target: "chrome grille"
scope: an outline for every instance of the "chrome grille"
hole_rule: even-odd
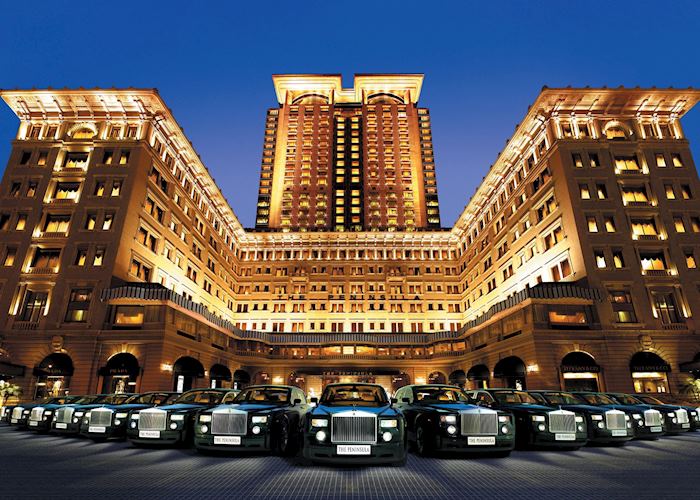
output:
[[[56,422],[65,423],[70,423],[74,412],[74,407],[65,407],[57,410],[55,420]]]
[[[12,411],[11,418],[14,419],[20,419],[22,415],[24,409],[21,407],[15,407]]]
[[[96,426],[107,426],[111,425],[112,415],[113,411],[110,409],[101,408],[97,408],[90,411],[89,418],[90,424]]]
[[[675,411],[678,421],[679,424],[689,423],[689,421],[688,412],[684,409],[680,409]]]
[[[41,421],[44,412],[44,408],[42,407],[36,407],[31,410],[31,411],[29,419],[33,421]]]
[[[498,415],[496,411],[482,410],[469,410],[461,412],[461,435],[498,435]]]
[[[376,415],[370,413],[358,411],[351,411],[336,414],[332,416],[331,431],[331,441],[334,443],[375,443],[377,432],[377,420]]]
[[[230,409],[213,410],[211,424],[212,434],[219,435],[245,435],[247,431],[247,412]]]
[[[661,413],[656,410],[645,410],[644,415],[645,425],[649,427],[662,426],[662,420]]]
[[[548,413],[549,419],[549,431],[553,433],[575,433],[576,429],[575,418],[575,413],[564,410],[559,410]]]
[[[139,412],[138,426],[139,430],[157,430],[161,431],[166,429],[167,412],[161,410],[152,409]]]
[[[626,429],[626,424],[625,413],[617,410],[613,410],[605,412],[606,425],[608,429],[613,430]]]

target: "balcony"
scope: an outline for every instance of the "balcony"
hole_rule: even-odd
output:
[[[12,323],[12,328],[16,330],[21,330],[26,331],[37,330],[39,326],[39,321],[21,321],[17,320]]]
[[[56,274],[59,270],[55,267],[33,267],[27,269],[26,273],[28,274],[41,276],[48,275]]]
[[[688,328],[687,324],[685,322],[681,322],[679,323],[673,323],[663,324],[662,327],[665,330],[687,330]]]
[[[644,276],[653,277],[667,277],[671,275],[670,270],[666,269],[651,269],[649,270],[643,270],[642,272]]]

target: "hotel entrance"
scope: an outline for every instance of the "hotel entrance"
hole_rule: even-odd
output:
[[[290,375],[289,384],[305,389],[308,397],[320,397],[326,385],[334,383],[371,383],[381,385],[390,396],[398,389],[410,383],[410,377],[406,373],[399,370],[387,369],[333,368],[309,368],[297,370]]]

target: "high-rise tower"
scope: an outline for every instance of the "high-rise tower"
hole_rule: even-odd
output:
[[[343,89],[341,75],[273,75],[279,107],[268,110],[265,134],[256,222],[256,228],[289,231],[405,231],[440,228],[440,222],[429,110],[417,106],[424,75],[387,74],[383,75],[355,75],[353,89]]]

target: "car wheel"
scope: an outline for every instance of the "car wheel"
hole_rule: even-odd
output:
[[[277,439],[277,450],[280,455],[285,456],[293,456],[296,452],[296,437],[291,433],[289,421],[285,417],[279,425]]]
[[[417,453],[421,456],[425,456],[429,454],[429,446],[427,440],[427,434],[423,425],[422,424],[417,427],[416,432],[416,442],[415,446]]]

